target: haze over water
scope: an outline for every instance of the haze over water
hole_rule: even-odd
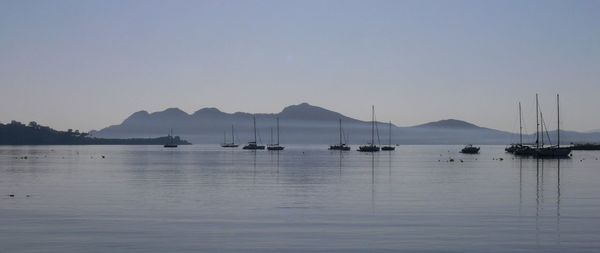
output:
[[[282,152],[232,150],[209,146],[194,145],[168,150],[158,146],[46,146],[0,147],[0,244],[3,252],[301,252],[594,252],[600,247],[600,199],[597,195],[600,152],[574,151],[573,159],[557,160],[514,159],[499,146],[483,146],[480,155],[461,155],[459,146],[399,146],[395,152],[371,154],[327,151],[323,146],[289,146]],[[451,156],[456,162],[447,162]]]

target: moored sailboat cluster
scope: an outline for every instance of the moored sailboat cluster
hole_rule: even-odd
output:
[[[519,104],[519,143],[506,148],[505,151],[518,156],[532,156],[538,158],[566,158],[570,157],[571,151],[571,147],[561,147],[560,138],[560,98],[558,94],[556,96],[557,112],[557,128],[556,132],[557,136],[557,144],[553,145],[545,146],[544,139],[545,141],[544,133],[547,137],[549,143],[550,139],[548,132],[547,127],[543,119],[543,115],[540,109],[538,95],[536,93],[536,139],[534,145],[527,145],[523,144],[522,131],[522,118],[521,105]]]
[[[519,142],[511,145],[505,148],[506,152],[511,153],[517,156],[530,156],[538,158],[567,158],[571,156],[572,147],[568,146],[561,146],[560,137],[561,133],[560,126],[560,99],[559,95],[556,96],[557,116],[556,142],[553,146],[539,103],[538,94],[536,94],[536,126],[535,143],[526,145],[523,141],[523,120],[521,102],[518,106],[519,116]],[[375,115],[375,107],[372,106],[370,123],[371,127],[371,140],[364,145],[359,146],[357,151],[364,152],[395,151],[395,147],[392,143],[392,123],[388,122],[388,141],[386,145],[381,145],[378,126]],[[280,146],[280,124],[278,117],[275,118],[276,122],[276,140],[273,136],[273,128],[271,128],[271,137],[268,145],[260,145],[257,136],[256,117],[253,115],[253,127],[254,139],[242,148],[246,150],[266,150],[279,151],[284,150],[284,146]],[[329,150],[349,151],[351,148],[348,144],[347,136],[342,126],[342,120],[340,117],[339,122],[339,142],[329,146]],[[240,145],[235,143],[235,136],[234,127],[232,124],[231,129],[231,141],[227,140],[227,132],[224,132],[222,147],[227,148],[236,148]],[[481,148],[471,145],[467,145],[459,152],[465,154],[478,154]],[[164,147],[178,147],[173,143],[166,143]],[[168,138],[172,138],[172,130]],[[377,134],[377,144],[375,139]]]

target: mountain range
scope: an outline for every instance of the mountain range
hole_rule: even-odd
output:
[[[164,136],[171,128],[178,135],[197,144],[203,143],[212,144],[231,140],[231,125],[235,127],[235,143],[244,143],[253,139],[252,117],[256,116],[259,142],[270,143],[270,129],[275,127],[276,118],[280,118],[281,143],[313,144],[329,144],[339,142],[338,125],[338,119],[342,120],[345,134],[348,138],[348,144],[361,144],[370,142],[371,136],[371,126],[370,122],[358,120],[324,108],[304,103],[288,106],[278,113],[260,113],[254,114],[242,112],[230,113],[223,112],[216,108],[204,108],[189,114],[177,108],[170,108],[163,111],[150,113],[146,111],[135,112],[120,124],[107,127],[97,131],[90,131],[91,136],[106,138],[135,138]],[[507,144],[518,141],[518,134],[478,126],[464,121],[453,119],[448,119],[407,127],[392,126],[392,144]],[[561,130],[561,139],[563,143],[576,142],[595,142],[600,141],[600,133],[585,133]],[[377,122],[379,142],[388,143],[388,123]],[[524,141],[532,142],[535,135],[524,135]],[[550,139],[555,139],[555,132],[549,132]]]

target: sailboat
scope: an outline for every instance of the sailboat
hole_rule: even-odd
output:
[[[339,119],[339,143],[334,145],[329,146],[329,150],[334,150],[349,151],[350,149],[350,147],[345,144],[343,140],[343,137],[342,121],[343,120]]]
[[[540,147],[539,134],[540,123],[539,116],[540,116],[539,109],[539,102],[538,95],[536,92],[536,137],[535,146],[521,145],[513,151],[514,156],[515,155],[522,156],[533,156],[536,154],[536,150]]]
[[[571,153],[571,147],[560,147],[560,111],[559,96],[557,93],[557,145],[553,146],[546,147],[542,146],[536,149],[535,156],[539,158],[569,158]],[[542,130],[543,132],[543,127]]]
[[[179,146],[175,143],[174,138],[172,132],[173,132],[171,128],[168,136],[168,143],[164,144],[164,147],[167,148],[175,148]]]
[[[358,151],[361,152],[376,152],[380,151],[380,148],[376,145],[374,144],[375,128],[375,117],[374,106],[372,106],[372,118],[371,127],[372,125],[371,133],[372,137],[371,139],[371,143],[359,147]]]
[[[256,123],[256,119],[254,115],[253,117],[253,121],[254,137],[254,141],[250,142],[248,142],[248,144],[243,147],[243,149],[248,150],[264,150],[265,148],[265,146],[261,145],[257,145],[257,138]]]
[[[230,143],[227,142],[226,138],[226,134],[224,131],[224,140],[222,145],[221,146],[221,147],[228,148],[236,148],[240,145],[236,144],[235,145],[234,136],[234,127],[232,124],[231,129],[231,138],[232,138]]]
[[[388,141],[388,145],[386,146],[382,146],[381,150],[384,151],[394,151],[395,149],[395,148],[391,143],[391,135],[392,131],[391,130],[392,124],[390,120],[389,125],[389,130]]]
[[[279,151],[284,149],[284,147],[279,145],[279,118],[276,118],[277,126],[277,141],[274,145],[271,141],[267,148],[269,150],[275,151]],[[271,130],[271,140],[273,136],[273,134],[272,127]]]
[[[520,148],[523,147],[523,143],[522,130],[523,129],[522,124],[522,113],[521,104],[520,101],[518,105],[519,117],[519,143],[517,144],[513,144],[509,147],[508,147],[504,150],[509,153],[513,153]]]

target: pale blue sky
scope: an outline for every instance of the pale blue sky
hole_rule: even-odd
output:
[[[516,131],[516,102],[523,101],[527,119],[531,122],[535,92],[539,92],[548,122],[555,122],[555,93],[561,93],[564,128],[579,130],[600,129],[600,118],[597,112],[600,104],[600,1],[236,1],[13,1],[1,0],[0,8],[0,123],[14,119],[26,122],[33,120],[58,128],[97,129],[120,122],[131,113],[140,110],[156,111],[176,106],[190,113],[202,107],[217,107],[226,112],[278,112],[286,105],[306,102],[335,110],[352,117],[369,119],[370,105],[375,103],[379,120],[392,120],[396,125],[411,125],[447,118],[462,119],[487,127]]]

